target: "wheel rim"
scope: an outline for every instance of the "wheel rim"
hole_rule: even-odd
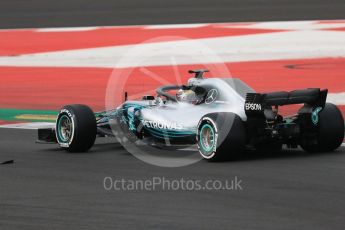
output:
[[[71,139],[73,128],[71,118],[66,115],[62,115],[59,120],[58,123],[58,136],[60,141],[63,142],[67,142]]]
[[[199,139],[200,145],[203,151],[203,153],[207,155],[212,153],[212,152],[214,148],[215,138],[215,134],[214,130],[212,126],[208,124],[204,124],[206,125],[203,125],[200,131],[200,135]]]

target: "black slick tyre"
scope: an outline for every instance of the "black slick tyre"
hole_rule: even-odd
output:
[[[93,145],[95,141],[97,132],[96,118],[92,110],[88,106],[84,105],[74,104],[76,105],[67,105],[62,108],[59,113],[57,118],[56,125],[56,138],[60,147],[65,149],[71,152],[85,152],[89,150]]]
[[[338,148],[342,144],[344,137],[344,120],[341,111],[337,107],[337,106],[331,103],[326,103],[325,107],[321,111],[318,115],[318,131],[316,141],[312,142],[307,140],[302,141],[301,146],[305,151],[310,152],[325,152],[332,151]]]
[[[211,113],[203,116],[199,122],[197,129],[197,144],[199,152],[203,158],[212,161],[218,161],[227,160],[241,152],[244,148],[246,143],[246,133],[243,121],[238,115],[231,113]]]

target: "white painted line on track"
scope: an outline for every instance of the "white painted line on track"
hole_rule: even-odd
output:
[[[289,30],[314,30],[327,29],[342,28],[345,26],[344,22],[336,22],[324,24],[318,23],[318,21],[280,21],[276,22],[260,22],[242,26],[243,28],[260,29],[268,29]],[[232,28],[231,25],[226,27],[228,28]]]
[[[0,57],[0,66],[61,67],[102,67],[106,68],[121,67],[137,67],[133,63],[133,58],[124,58],[131,52],[136,52],[135,60],[142,60],[136,65],[145,66],[158,66],[171,64],[171,56],[176,57],[176,64],[189,64],[212,63],[227,62],[234,62],[295,59],[314,58],[345,57],[345,33],[333,31],[293,31],[289,32],[285,32],[261,34],[200,39],[151,43],[135,45],[114,46],[50,52],[16,56],[6,56]],[[201,55],[206,49],[212,51],[218,58],[214,59],[214,55]],[[205,50],[199,50],[201,45]],[[190,58],[192,56],[196,58]]]
[[[151,25],[143,27],[146,29],[172,29],[189,28],[196,28],[208,25],[210,25],[211,24],[200,23],[201,24],[197,23],[193,24],[172,24],[156,25]]]
[[[340,92],[342,93],[328,93],[327,98],[327,102],[328,102],[338,105],[345,105],[345,92]]]
[[[88,31],[97,29],[100,27],[65,27],[61,28],[47,28],[37,29],[34,31],[39,32],[65,32],[82,31]]]
[[[4,128],[19,129],[30,129],[28,130],[43,128],[53,128],[55,125],[55,123],[45,122],[34,122],[30,123],[20,123],[14,124],[0,125],[0,128]]]

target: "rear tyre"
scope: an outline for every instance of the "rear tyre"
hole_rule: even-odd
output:
[[[243,150],[245,146],[246,142],[246,137],[245,128],[243,122],[240,117],[235,114],[231,113],[214,113],[203,116],[198,125],[197,132],[197,144],[199,152],[203,158],[212,161],[220,161],[229,159],[237,154]]]
[[[325,152],[332,151],[338,148],[342,144],[344,137],[344,120],[341,112],[336,105],[327,102],[324,108],[318,115],[318,131],[316,141],[312,141],[306,140],[302,141],[301,146],[305,151],[310,152]]]
[[[61,147],[71,152],[85,152],[91,148],[95,142],[97,131],[96,119],[94,113],[88,106],[75,104],[77,105],[69,105],[65,106],[61,109],[59,114],[57,118],[56,127],[56,137],[58,142]]]

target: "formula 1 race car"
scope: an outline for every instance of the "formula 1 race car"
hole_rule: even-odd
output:
[[[334,104],[326,103],[327,89],[311,88],[287,92],[283,91],[266,93],[257,93],[242,81],[235,78],[203,78],[203,73],[209,70],[197,70],[188,72],[196,75],[185,85],[176,85],[162,86],[156,90],[157,96],[143,96],[142,100],[134,101],[126,101],[114,110],[95,113],[88,107],[84,105],[68,105],[63,107],[58,115],[55,129],[38,129],[38,135],[41,142],[55,142],[70,152],[83,152],[89,150],[94,144],[96,137],[114,136],[113,127],[122,131],[124,136],[129,139],[139,140],[148,145],[157,146],[168,145],[183,146],[189,144],[196,144],[202,157],[211,160],[221,160],[229,157],[247,148],[263,150],[280,150],[283,144],[290,148],[296,148],[300,145],[306,152],[322,152],[334,150],[340,146],[344,137],[344,120],[341,112]],[[278,107],[292,104],[302,104],[300,108],[295,115],[284,117],[278,113]]]

